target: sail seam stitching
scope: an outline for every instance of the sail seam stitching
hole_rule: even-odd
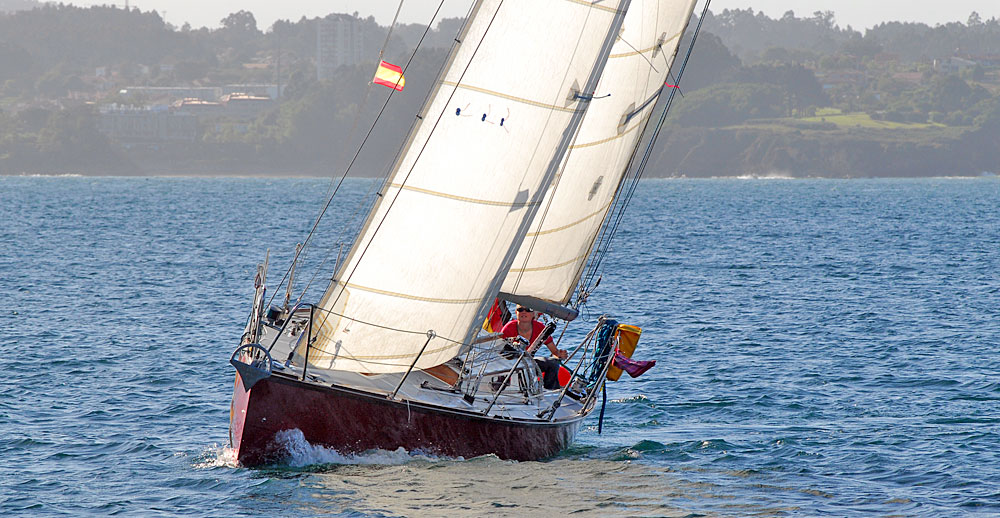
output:
[[[594,212],[585,216],[578,220],[559,227],[527,234],[530,236],[539,236],[553,233],[568,229],[578,225],[604,212],[611,204],[609,202]]]
[[[626,130],[620,134],[600,140],[576,145],[572,146],[571,150],[572,149],[579,149],[601,145],[622,138],[633,131],[639,127],[639,123]]]
[[[576,108],[571,108],[553,105],[540,102],[483,88],[465,84],[461,84],[450,81],[442,81],[442,85],[451,86],[457,88],[469,90],[510,100],[533,106],[556,111],[571,113],[576,111]]]
[[[619,13],[619,10],[614,8],[605,6],[599,5],[600,0],[593,1],[577,0],[565,0],[571,3],[582,5],[596,9],[615,14]]]
[[[659,47],[668,43],[680,37],[681,33],[679,32],[670,38],[663,41],[663,42],[641,50],[628,52],[617,54],[612,54],[608,59],[617,59],[627,57],[635,56],[640,54],[644,54],[655,50]]]
[[[570,260],[565,262],[553,265],[538,267],[515,269],[508,270],[512,273],[517,272],[523,273],[542,271],[558,269],[568,265],[574,264],[581,259],[586,257],[589,254],[585,253]]]
[[[425,297],[368,287],[352,283],[343,285],[345,289],[352,288],[377,294],[419,301],[452,304],[463,304],[478,303],[482,300],[480,298],[470,299],[453,299],[441,298]]]
[[[402,190],[407,190],[449,199],[484,205],[514,208],[521,208],[539,204],[540,201],[527,202],[521,203],[513,203],[488,200],[474,198],[450,194],[412,186],[405,186],[394,183],[389,186]]]

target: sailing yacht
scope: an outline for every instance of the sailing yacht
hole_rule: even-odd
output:
[[[569,346],[560,389],[545,389],[530,351],[538,345],[508,340],[483,328],[509,301],[543,313],[553,330],[575,320],[592,287],[602,240],[609,239],[634,183],[646,162],[653,139],[654,107],[662,106],[683,69],[671,70],[697,0],[483,0],[475,2],[459,36],[360,232],[317,303],[265,307],[266,265],[259,268],[255,297],[242,342],[230,359],[237,371],[231,410],[230,440],[240,463],[249,466],[281,460],[282,449],[275,437],[285,430],[298,430],[311,443],[345,452],[403,448],[465,458],[492,453],[504,459],[533,460],[553,455],[571,444],[582,422],[596,406],[622,335],[617,322],[605,316],[587,325],[586,338]]]

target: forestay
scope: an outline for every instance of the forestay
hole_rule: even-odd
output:
[[[553,187],[548,193],[500,291],[511,294],[533,297],[561,304],[569,302],[602,224],[655,103],[655,97],[666,80],[682,35],[693,13],[696,0],[634,0],[631,5],[620,37],[615,44],[588,112]]]
[[[581,121],[588,103],[577,95],[595,87],[630,0],[587,2],[576,0],[487,0],[477,4],[441,78],[373,210],[347,258],[320,303],[313,333],[318,336],[309,352],[309,366],[374,373],[406,370],[426,345],[416,367],[436,366],[455,356],[486,313],[487,297],[495,295]],[[296,351],[305,354],[305,340]],[[428,343],[428,330],[435,333]]]

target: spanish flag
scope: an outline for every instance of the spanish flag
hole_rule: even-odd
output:
[[[403,90],[405,84],[405,80],[400,67],[391,64],[381,60],[374,78],[374,83],[389,87],[399,91]]]

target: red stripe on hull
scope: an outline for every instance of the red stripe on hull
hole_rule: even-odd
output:
[[[332,448],[341,453],[355,453],[373,449],[394,450],[400,448],[468,458],[491,453],[505,459],[535,460],[551,456],[572,443],[583,417],[554,423],[528,423],[488,418],[478,415],[412,403],[390,401],[382,396],[336,388],[327,388],[273,375],[255,384],[250,392],[245,392],[240,382],[236,383],[232,402],[230,436],[232,447],[236,449],[238,461],[247,467],[279,460],[283,452],[273,442],[274,435],[282,430],[299,429],[310,443]]]

